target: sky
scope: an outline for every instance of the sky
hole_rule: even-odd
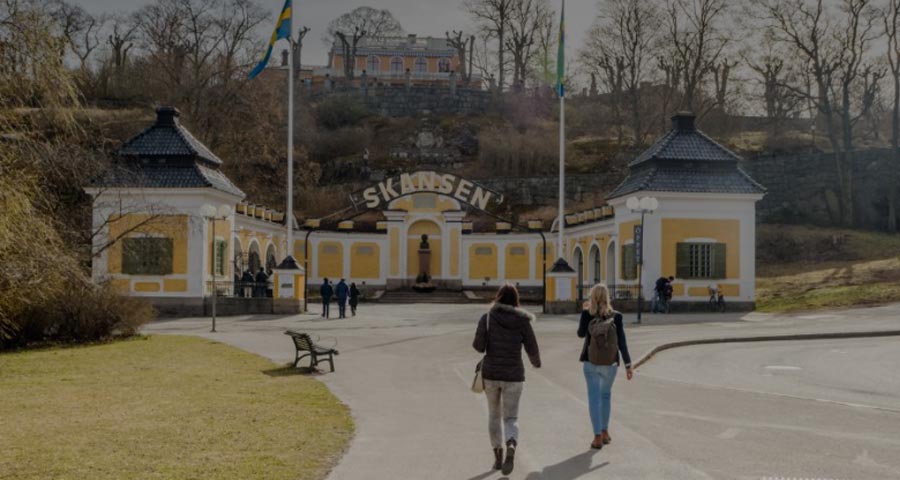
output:
[[[461,7],[462,0],[372,0],[363,2],[348,0],[294,0],[295,20],[293,27],[308,26],[311,30],[304,45],[303,63],[321,65],[327,64],[327,48],[321,39],[329,22],[338,16],[360,6],[369,6],[375,8],[385,8],[391,11],[407,32],[423,36],[443,37],[447,30],[472,30],[472,23]],[[568,0],[566,7],[567,58],[574,58],[578,49],[583,45],[585,36],[596,15],[596,0]],[[153,1],[151,0],[68,0],[94,13],[130,12]],[[274,27],[274,20],[284,0],[255,0],[258,4],[271,11],[272,19],[259,35],[262,46]],[[560,0],[550,0],[556,10],[560,10]]]

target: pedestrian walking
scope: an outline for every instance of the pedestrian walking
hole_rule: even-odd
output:
[[[354,282],[351,282],[349,290],[349,305],[351,309],[351,314],[355,317],[359,299],[361,293]]]
[[[335,291],[337,299],[339,311],[339,318],[342,319],[346,318],[346,308],[348,300],[349,294],[349,288],[344,279],[342,278],[337,285]]]
[[[485,353],[481,369],[489,413],[489,436],[494,455],[494,470],[501,470],[504,475],[511,473],[514,467],[515,452],[518,444],[519,434],[517,422],[519,405],[525,378],[521,352],[523,345],[532,365],[540,369],[541,363],[538,344],[531,323],[535,319],[531,313],[519,308],[519,294],[514,286],[507,284],[499,289],[489,312],[481,317],[478,323],[473,346],[476,351]],[[505,459],[503,449],[505,439],[506,450]]]
[[[621,313],[614,310],[611,304],[608,287],[600,283],[591,289],[586,308],[582,312],[577,333],[579,338],[585,338],[580,360],[583,364],[583,370],[586,382],[590,417],[594,433],[594,439],[590,445],[593,449],[600,449],[611,442],[609,427],[611,408],[611,391],[619,366],[624,364],[628,380],[632,380],[633,374],[631,360],[627,347],[625,332]]]
[[[320,294],[322,299],[323,309],[322,313],[322,317],[329,318],[329,310],[331,299],[334,293],[334,290],[330,284],[327,277],[323,279],[323,283],[320,289]]]
[[[267,297],[267,289],[269,276],[266,273],[264,269],[261,266],[255,278],[257,294],[255,295],[258,297],[263,298]]]

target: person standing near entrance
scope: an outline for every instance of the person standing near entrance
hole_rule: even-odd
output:
[[[351,282],[349,289],[349,304],[351,309],[351,313],[355,318],[358,303],[360,295],[361,294],[355,283],[356,282]]]
[[[334,291],[329,282],[327,277],[323,279],[323,283],[320,289],[320,293],[322,300],[323,306],[322,317],[329,318],[329,310],[331,299],[334,293]]]
[[[531,313],[519,308],[519,294],[514,286],[508,284],[499,288],[490,311],[481,317],[477,326],[473,347],[477,351],[485,354],[482,364],[482,376],[489,409],[489,434],[495,461],[493,468],[507,475],[512,472],[519,434],[517,422],[519,405],[525,378],[521,351],[523,346],[534,368],[540,368],[541,362],[537,340],[531,324],[534,317]],[[506,449],[505,461],[503,451],[504,437]]]
[[[345,279],[342,278],[339,282],[336,287],[336,293],[339,311],[339,318],[342,319],[346,318],[346,308],[349,295],[349,288],[345,282]]]
[[[590,446],[595,449],[599,449],[612,441],[608,431],[611,409],[611,392],[618,368],[624,362],[628,380],[632,380],[633,374],[631,360],[627,346],[622,315],[612,308],[608,288],[601,283],[591,289],[587,308],[582,312],[577,333],[579,338],[585,338],[580,360],[583,364],[583,370],[587,386],[589,413],[595,437]]]

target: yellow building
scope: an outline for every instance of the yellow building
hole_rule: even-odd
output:
[[[738,168],[738,157],[696,129],[692,114],[673,117],[673,129],[630,164],[630,176],[608,196],[608,204],[586,211],[567,214],[562,250],[556,243],[555,229],[535,220],[521,226],[500,220],[489,224],[472,221],[478,211],[491,211],[506,201],[503,194],[452,174],[429,171],[404,172],[350,195],[356,213],[376,211],[378,220],[366,223],[351,216],[329,225],[312,219],[295,226],[294,244],[288,249],[284,214],[245,202],[243,193],[217,169],[221,162],[178,124],[176,110],[162,108],[156,124],[127,143],[120,152],[127,174],[113,176],[88,189],[95,198],[94,227],[103,233],[95,244],[94,276],[97,281],[111,281],[125,294],[143,296],[168,306],[203,305],[215,275],[220,296],[250,297],[235,274],[270,269],[291,252],[316,290],[324,277],[355,282],[368,294],[408,290],[422,283],[421,273],[428,273],[428,283],[443,291],[490,291],[507,282],[516,284],[531,299],[553,300],[556,278],[544,278],[560,252],[577,273],[567,290],[573,292],[571,306],[595,283],[607,283],[622,306],[637,297],[639,276],[647,299],[658,276],[674,276],[674,301],[684,306],[707,301],[711,285],[723,292],[730,306],[752,307],[755,295],[755,205],[765,191]],[[630,197],[655,197],[659,208],[645,217],[641,252],[635,245],[635,229],[642,217],[627,206]],[[204,205],[226,206],[230,214],[214,223],[198,214]],[[642,253],[643,264],[638,266],[637,253]]]
[[[458,51],[449,45],[445,38],[421,37],[412,34],[405,37],[363,38],[357,48],[354,69],[358,76],[365,71],[368,78],[377,80],[384,83],[404,83],[408,71],[413,83],[449,82],[451,72],[460,73]],[[342,77],[346,60],[342,46],[339,42],[334,44],[329,53],[329,63],[327,73],[333,78]],[[321,76],[323,72],[317,72],[315,76]]]

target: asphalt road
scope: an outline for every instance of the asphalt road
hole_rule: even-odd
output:
[[[577,359],[581,344],[574,334],[574,317],[543,317],[535,324],[545,368],[528,370],[520,414],[521,442],[514,479],[765,479],[784,478],[849,479],[896,479],[900,477],[900,393],[894,367],[898,359],[895,339],[793,342],[692,347],[660,353],[629,382],[620,374],[614,389],[612,432],[613,443],[599,452],[587,448],[591,438],[583,376]],[[220,319],[218,334],[208,334],[208,320],[182,320],[152,324],[147,332],[200,335],[226,342],[283,363],[294,358],[289,339],[281,333],[288,327],[307,331],[340,348],[336,372],[319,376],[352,410],[358,429],[347,453],[329,479],[494,479],[502,475],[488,470],[491,460],[484,399],[467,391],[478,355],[471,349],[474,322],[485,307],[464,305],[364,306],[355,319],[324,321],[315,316]],[[695,338],[900,328],[900,306],[818,315],[779,317],[761,315],[647,316],[642,326],[626,328],[635,359],[660,343]]]

